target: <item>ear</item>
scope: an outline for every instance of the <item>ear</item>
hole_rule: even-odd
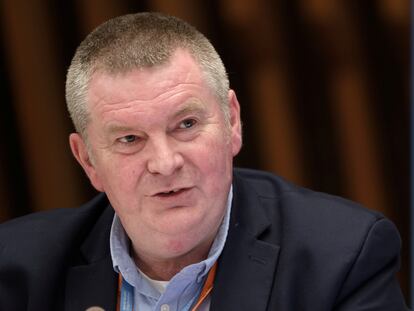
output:
[[[233,156],[236,156],[239,152],[241,148],[242,144],[242,128],[240,116],[240,106],[235,93],[233,90],[229,90],[228,95],[229,104],[230,120],[231,134],[231,138],[232,150]]]
[[[77,133],[72,133],[69,137],[69,141],[72,152],[74,156],[78,162],[82,167],[95,189],[101,192],[104,191],[98,174],[95,167],[90,158],[87,147],[82,137]]]

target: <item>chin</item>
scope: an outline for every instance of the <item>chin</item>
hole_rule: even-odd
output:
[[[200,255],[201,253],[205,253],[206,243],[201,239],[196,239],[194,234],[187,234],[180,238],[174,238],[167,241],[165,245],[166,255],[171,258],[176,257],[181,257],[192,253],[198,257],[196,254]],[[188,238],[191,237],[191,239]]]
[[[170,257],[178,257],[184,255],[190,251],[191,247],[187,246],[186,244],[179,240],[170,240],[166,246],[167,256]]]

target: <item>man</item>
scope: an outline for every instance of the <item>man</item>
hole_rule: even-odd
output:
[[[296,187],[271,174],[250,170],[233,169],[232,161],[242,145],[239,105],[234,91],[230,90],[224,66],[208,40],[191,26],[175,18],[152,13],[141,13],[116,18],[105,23],[92,32],[79,46],[68,71],[66,92],[68,107],[77,132],[70,135],[70,145],[74,155],[97,190],[104,193],[78,209],[52,211],[24,217],[2,225],[0,229],[0,310],[11,310],[100,310],[320,310],[407,310],[395,276],[399,263],[400,239],[394,226],[380,215],[343,199]]]

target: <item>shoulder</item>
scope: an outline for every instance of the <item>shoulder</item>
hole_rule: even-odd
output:
[[[57,209],[49,211],[35,213],[9,221],[0,225],[0,310],[13,308],[22,310],[27,308],[29,302],[35,306],[44,305],[45,310],[60,309],[51,306],[59,301],[64,293],[64,287],[56,285],[63,282],[62,278],[71,265],[86,262],[81,251],[92,231],[98,231],[103,237],[109,232],[111,218],[113,214],[105,195],[101,194],[91,201],[78,208],[64,209]],[[44,299],[44,297],[55,297],[52,299]],[[95,245],[100,242],[95,240]]]
[[[69,248],[72,243],[86,235],[88,230],[99,218],[109,205],[105,195],[100,194],[89,202],[77,208],[56,209],[52,210],[34,213],[5,222],[0,225],[0,257],[5,254],[7,258],[11,258],[15,255],[24,257],[27,254],[35,254],[44,255],[48,253],[50,255],[54,252],[59,252],[65,248]],[[49,250],[45,253],[45,249]]]
[[[235,197],[241,196],[240,202],[248,202],[250,197],[256,197],[258,203],[250,213],[251,219],[254,215],[263,214],[272,225],[270,231],[290,241],[296,241],[296,246],[305,245],[317,249],[324,248],[336,251],[339,245],[343,248],[348,246],[356,251],[362,244],[372,230],[388,233],[397,250],[400,244],[398,232],[394,225],[380,213],[366,208],[355,202],[336,196],[310,190],[293,184],[278,176],[265,172],[253,170],[237,169],[235,173],[235,188],[237,188]],[[251,209],[247,205],[242,209]]]
[[[277,275],[278,279],[275,289],[277,295],[282,292],[287,296],[295,297],[306,288],[311,295],[304,295],[302,301],[298,300],[299,309],[312,305],[319,310],[331,305],[344,304],[346,310],[356,310],[355,302],[362,301],[367,298],[366,293],[379,292],[379,296],[373,295],[374,306],[385,306],[374,309],[391,310],[393,306],[403,311],[403,301],[395,275],[399,267],[399,255],[401,244],[400,236],[394,224],[380,213],[365,208],[359,204],[343,198],[306,189],[292,184],[273,174],[249,170],[235,170],[234,197],[237,202],[234,206],[242,215],[246,215],[244,222],[246,231],[251,231],[250,223],[257,223],[259,218],[262,230],[255,236],[262,242],[277,246],[279,251]]]
[[[298,186],[285,180],[281,177],[268,172],[248,169],[236,169],[234,173],[236,186],[243,192],[247,192],[247,195],[251,195],[256,196],[264,206],[267,213],[272,213],[277,205],[278,213],[283,213],[283,216],[287,217],[293,221],[303,219],[309,222],[314,221],[318,223],[323,222],[332,218],[342,221],[345,219],[348,221],[359,219],[366,221],[375,221],[384,217],[381,213],[368,209],[357,203],[347,199],[337,196],[315,191]]]
[[[109,205],[108,200],[104,194],[99,194],[90,201],[78,207],[70,208],[58,208],[51,210],[32,213],[0,224],[0,237],[10,232],[16,232],[16,230],[21,229],[28,233],[42,232],[46,230],[55,230],[59,231],[64,230],[71,224],[76,223],[83,220],[87,221],[102,213],[104,209]]]

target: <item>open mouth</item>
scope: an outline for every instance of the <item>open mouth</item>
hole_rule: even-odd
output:
[[[170,191],[162,192],[157,193],[156,196],[159,197],[172,197],[177,196],[183,193],[189,189],[190,188],[177,188],[179,189],[174,189]]]

